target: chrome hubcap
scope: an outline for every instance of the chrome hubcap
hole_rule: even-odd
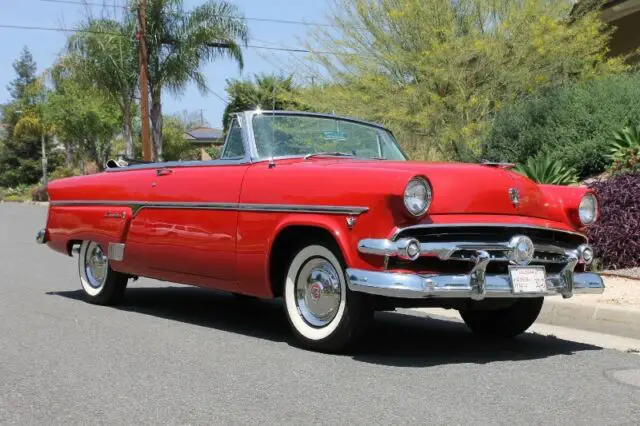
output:
[[[106,278],[108,267],[108,261],[99,245],[92,241],[87,248],[85,258],[85,269],[87,278],[90,286],[94,288],[99,288],[103,285]]]
[[[296,281],[296,302],[298,310],[302,318],[309,324],[316,327],[322,327],[330,323],[337,314],[341,300],[341,285],[338,273],[334,267],[328,260],[319,257],[311,259],[301,268]]]

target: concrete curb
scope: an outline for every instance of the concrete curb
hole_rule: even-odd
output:
[[[0,200],[0,204],[26,204],[31,205],[48,206],[49,202],[28,201],[14,201],[8,200],[10,201],[4,200]]]
[[[546,299],[537,322],[608,334],[636,339],[640,339],[640,310],[617,306],[611,306],[600,304],[581,304],[560,300]]]

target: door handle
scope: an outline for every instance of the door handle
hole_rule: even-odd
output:
[[[156,175],[159,176],[164,176],[169,175],[174,171],[171,169],[166,168],[162,168],[160,169],[156,169]]]

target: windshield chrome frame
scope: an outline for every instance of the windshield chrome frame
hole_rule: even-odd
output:
[[[244,116],[245,132],[247,139],[251,163],[283,159],[303,158],[306,154],[300,154],[279,156],[267,157],[260,157],[258,153],[253,128],[253,118],[259,115],[286,116],[294,116],[324,118],[344,121],[375,128],[386,132],[393,137],[393,142],[404,158],[404,161],[409,161],[409,158],[400,146],[391,130],[379,124],[349,117],[330,114],[300,111],[266,110],[253,110],[237,114]],[[369,160],[372,158],[353,156],[340,157],[340,158],[351,159],[365,159]],[[388,161],[385,159],[380,159],[380,161]]]
[[[242,158],[205,160],[154,162],[133,164],[123,167],[105,169],[106,172],[115,172],[133,170],[185,167],[197,167],[223,165],[239,165],[284,159],[303,158],[306,154],[289,155],[266,158],[259,157],[257,150],[253,128],[253,118],[258,115],[301,116],[335,119],[376,128],[387,132],[393,137],[393,141],[400,152],[408,162],[409,158],[397,142],[392,131],[379,124],[349,117],[318,113],[300,111],[262,110],[256,110],[235,113],[231,115],[233,119],[237,119],[242,131],[245,154]],[[220,152],[220,156],[224,151],[229,140],[229,132],[228,131]],[[339,158],[362,160],[370,160],[371,158],[365,157],[349,156]],[[383,159],[379,161],[389,161]]]

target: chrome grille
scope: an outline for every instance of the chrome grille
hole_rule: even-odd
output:
[[[586,238],[580,234],[552,229],[520,225],[498,225],[458,224],[454,225],[420,225],[402,229],[393,237],[394,242],[401,238],[414,238],[422,242],[448,242],[457,241],[491,243],[508,241],[514,235],[526,235],[537,245],[544,245],[564,249],[573,249],[586,242]]]
[[[508,251],[504,244],[516,235],[526,235],[532,240],[536,248],[531,265],[543,265],[548,273],[559,272],[569,261],[566,251],[575,249],[586,242],[586,238],[580,234],[544,228],[521,226],[458,225],[452,226],[430,225],[412,227],[403,229],[394,236],[394,241],[403,238],[415,238],[422,244],[439,246],[451,244],[452,250],[439,253],[439,259],[432,256],[421,257],[415,261],[409,262],[395,258],[388,258],[387,269],[404,269],[416,271],[449,271],[463,273],[468,273],[473,266],[477,251],[482,250],[488,252],[491,260],[487,269],[487,273],[506,273],[509,264]]]

